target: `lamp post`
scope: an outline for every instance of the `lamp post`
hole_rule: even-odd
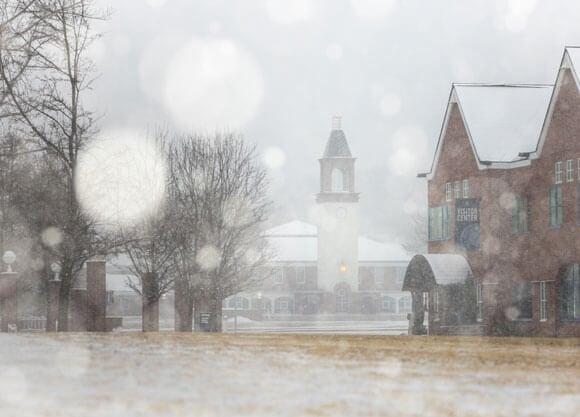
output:
[[[58,331],[58,322],[59,300],[59,296],[61,284],[60,276],[59,275],[62,269],[60,264],[56,262],[53,262],[50,267],[53,274],[48,283],[48,296],[47,311],[46,332],[54,332]]]
[[[0,274],[0,322],[1,320],[0,330],[4,332],[13,331],[17,331],[18,318],[17,279],[18,274],[13,271],[12,265],[16,260],[16,256],[14,252],[10,251],[5,251],[2,257],[2,261],[7,265],[7,271]]]

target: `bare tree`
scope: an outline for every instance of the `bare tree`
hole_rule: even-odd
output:
[[[159,299],[170,290],[173,285],[176,266],[177,250],[176,227],[177,223],[173,221],[171,209],[164,207],[159,210],[156,216],[150,218],[133,228],[129,235],[122,238],[125,242],[124,249],[132,264],[132,272],[141,279],[139,287],[130,281],[129,286],[142,297],[142,331],[159,331]]]
[[[59,262],[62,267],[59,315],[59,330],[68,330],[68,316],[69,296],[75,276],[87,259],[104,251],[103,235],[98,233],[95,225],[79,208],[74,191],[76,162],[79,152],[95,133],[93,113],[83,107],[83,97],[90,88],[94,78],[93,65],[87,58],[87,48],[96,37],[92,30],[92,23],[101,16],[91,11],[91,0],[38,0],[32,1],[4,0],[8,17],[3,17],[0,51],[0,114],[18,136],[28,139],[32,145],[43,150],[44,166],[52,175],[43,193],[49,194],[54,205],[51,210],[43,200],[29,201],[31,211],[37,211],[31,228],[39,235],[48,224],[62,232],[63,239],[56,245],[43,245],[48,257]]]
[[[171,177],[170,199],[179,212],[182,220],[180,228],[175,297],[176,301],[176,329],[182,331],[192,331],[192,321],[196,329],[200,328],[201,313],[209,313],[209,331],[221,331],[221,306],[225,298],[248,287],[254,280],[259,279],[261,268],[267,258],[266,246],[260,235],[260,227],[265,219],[269,203],[266,197],[266,174],[258,163],[255,148],[248,146],[241,137],[232,134],[218,135],[211,137],[187,136],[176,142],[169,148],[169,161]],[[194,319],[191,314],[195,308],[196,314]]]
[[[408,252],[413,254],[420,253],[427,253],[428,227],[428,217],[426,212],[421,211],[411,215],[411,228],[403,245],[404,249]]]

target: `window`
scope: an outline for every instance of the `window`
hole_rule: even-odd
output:
[[[479,323],[483,320],[483,285],[481,284],[477,284],[476,289],[476,319]]]
[[[342,170],[341,170],[337,168],[333,168],[332,170],[331,177],[331,182],[332,192],[341,192],[345,191],[344,184],[344,176]]]
[[[580,225],[580,184],[578,184],[577,191],[577,224]]]
[[[578,158],[577,161],[578,177],[579,181],[580,179],[580,158]]]
[[[580,269],[579,264],[572,264],[565,275],[562,279],[560,287],[560,315],[562,320],[580,320],[580,275],[579,271]]]
[[[395,299],[389,296],[383,296],[382,299],[381,307],[381,311],[389,313],[395,313],[396,311],[396,303]]]
[[[276,299],[274,305],[274,312],[277,314],[289,314],[292,312],[293,306],[292,300],[288,297],[282,297]]]
[[[463,198],[469,198],[469,181],[466,179],[464,179],[463,182]]]
[[[340,287],[337,289],[336,296],[336,312],[339,313],[344,313],[349,311],[349,297],[348,288],[344,287]]]
[[[114,291],[106,291],[106,305],[113,305],[115,300],[114,295]]]
[[[296,284],[305,284],[306,280],[306,271],[305,266],[297,266],[296,269]]]
[[[539,304],[540,310],[540,321],[546,321],[547,319],[547,300],[546,283],[547,282],[544,281],[540,282],[540,301],[539,299],[540,305]]]
[[[396,282],[399,283],[403,283],[406,272],[406,267],[396,267]]]
[[[385,273],[384,267],[374,267],[373,270],[375,284],[382,284],[384,283],[384,279]]]
[[[275,268],[274,273],[274,280],[275,284],[282,284],[284,281],[284,269],[281,267],[277,267],[279,268]]]
[[[429,208],[429,228],[428,232],[430,241],[445,240],[450,238],[450,209],[449,205],[440,206]]]
[[[233,309],[244,309],[246,310],[250,308],[250,302],[247,298],[240,296],[235,296],[230,299],[228,304],[228,308]]]
[[[514,301],[514,307],[516,307],[518,313],[516,319],[528,320],[532,319],[532,287],[531,283],[527,282],[517,283],[513,288],[512,296]]]
[[[567,181],[568,182],[572,182],[574,179],[574,173],[573,160],[567,160],[566,163],[566,169],[567,177],[566,175]]]
[[[460,181],[455,181],[454,186],[454,198],[457,199],[461,198],[461,185]]]
[[[412,301],[411,296],[405,296],[398,300],[399,313],[406,313],[411,312],[412,306]]]
[[[440,318],[440,301],[439,297],[440,297],[438,288],[436,288],[433,293],[433,320],[438,321]]]
[[[562,183],[562,162],[560,161],[555,163],[555,183],[557,184]]]
[[[446,201],[450,202],[452,199],[452,187],[450,182],[447,182],[445,186],[445,191]]]
[[[558,227],[562,225],[563,219],[562,193],[561,186],[550,187],[550,201],[549,224],[550,227]]]
[[[516,198],[514,207],[512,211],[512,233],[517,234],[526,233],[530,231],[530,225],[531,211],[529,198],[524,196],[520,196]]]

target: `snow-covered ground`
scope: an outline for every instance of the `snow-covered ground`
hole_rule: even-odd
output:
[[[348,335],[199,335],[166,333],[148,334],[117,333],[104,335],[92,334],[47,335],[43,334],[0,334],[0,417],[53,416],[145,416],[450,416],[577,416],[580,409],[580,351],[578,340],[552,340],[370,336]]]

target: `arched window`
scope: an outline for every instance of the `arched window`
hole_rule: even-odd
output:
[[[337,168],[333,168],[332,170],[331,177],[331,186],[332,192],[341,192],[345,191],[344,176],[343,171]]]
[[[381,311],[391,313],[395,313],[396,311],[396,303],[395,299],[389,296],[383,296],[382,299],[381,307]]]

